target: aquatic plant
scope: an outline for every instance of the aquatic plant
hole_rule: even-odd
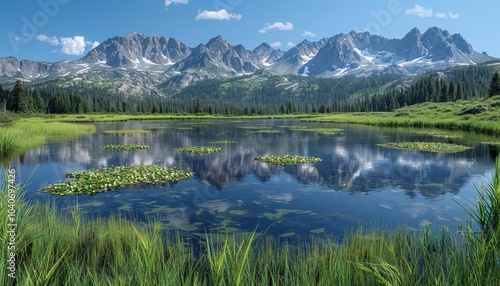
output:
[[[272,129],[272,127],[271,126],[257,125],[253,126],[250,125],[246,126],[236,126],[239,128],[250,130],[257,130]]]
[[[401,142],[399,143],[392,143],[378,144],[378,146],[389,148],[402,149],[407,149],[421,151],[435,152],[444,153],[453,153],[460,152],[473,148],[466,146],[460,145],[447,143],[431,142]]]
[[[217,141],[213,141],[208,143],[215,144],[233,144],[237,143],[237,141],[227,140],[221,140]]]
[[[253,159],[255,160],[271,164],[282,165],[296,164],[305,163],[312,163],[319,162],[322,160],[319,158],[310,156],[290,155],[283,155],[279,156],[269,156],[257,157]]]
[[[433,131],[429,132],[421,131],[423,132],[418,132],[415,134],[423,135],[427,135],[440,138],[463,138],[463,136],[461,135],[457,135],[446,133]]]
[[[479,185],[475,185],[478,193],[478,200],[476,206],[471,208],[467,208],[460,204],[466,211],[472,219],[480,227],[480,235],[479,239],[485,242],[490,242],[494,240],[498,245],[498,251],[500,251],[500,158],[497,158],[495,171],[492,175],[492,182],[485,180]],[[500,256],[500,252],[496,254]]]
[[[123,129],[121,130],[103,130],[102,132],[106,134],[139,134],[146,133],[150,132],[150,130],[146,130],[134,129],[131,130]]]
[[[177,181],[188,178],[194,174],[187,171],[152,165],[138,165],[134,166],[124,166],[74,172],[65,174],[65,177],[77,179],[76,180],[53,184],[43,188],[43,190],[53,194],[65,195],[80,194],[93,194],[125,187],[140,183],[148,183],[153,184],[171,181]]]
[[[346,132],[342,129],[338,128],[318,127],[298,126],[282,126],[280,127],[291,129],[289,130],[297,131],[310,132],[314,132],[320,135],[344,135],[345,133]]]
[[[117,145],[112,144],[108,145],[105,145],[100,148],[107,150],[120,151],[139,150],[144,149],[148,149],[149,147],[149,145],[130,144],[123,144]]]
[[[48,139],[71,139],[83,135],[96,133],[96,126],[85,124],[76,124],[56,122],[51,122],[46,119],[32,117],[34,118],[25,118],[19,119],[8,125],[4,125],[0,126],[0,158],[5,158],[17,152],[21,152],[38,147],[46,143]]]
[[[193,146],[191,147],[184,147],[176,148],[176,151],[180,152],[191,153],[199,154],[206,153],[220,152],[221,150],[222,149],[218,147],[202,146]]]
[[[317,132],[317,134],[322,135],[341,135],[346,134],[342,131],[324,131],[322,132]]]
[[[257,130],[254,132],[259,133],[280,133],[280,131],[279,130],[269,129],[264,129],[260,130]]]

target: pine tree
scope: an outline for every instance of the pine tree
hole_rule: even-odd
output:
[[[489,88],[489,95],[492,96],[496,95],[500,95],[500,75],[496,71],[491,80]]]
[[[28,112],[28,102],[26,92],[21,81],[22,80],[17,80],[15,84],[15,85],[11,91],[11,96],[13,99],[13,111],[17,113],[22,112]]]

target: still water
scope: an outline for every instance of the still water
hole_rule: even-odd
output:
[[[483,143],[497,139],[472,133],[454,133],[458,138],[445,138],[422,134],[416,129],[388,129],[356,125],[305,123],[296,120],[222,121],[174,121],[154,123],[96,123],[97,133],[72,140],[52,141],[43,146],[12,159],[12,164],[27,184],[27,199],[54,203],[63,210],[78,204],[88,216],[103,216],[120,213],[138,220],[159,219],[169,227],[195,234],[213,230],[230,231],[251,231],[255,228],[281,238],[307,238],[313,235],[340,236],[347,230],[362,226],[383,226],[393,229],[403,224],[413,228],[420,228],[432,223],[434,227],[459,225],[468,218],[457,202],[464,204],[478,197],[473,182],[480,182],[482,176],[488,177],[494,166],[495,154]],[[143,184],[90,196],[54,196],[40,190],[43,186],[65,180],[64,173],[90,169],[141,164],[154,164],[192,171],[195,175],[187,180],[159,185]],[[431,141],[464,144],[475,148],[453,155],[383,148],[376,144],[403,141]],[[255,161],[254,157],[286,154],[315,156],[322,159],[320,163],[283,166],[271,165]],[[321,136],[313,132],[293,131],[285,126],[331,127],[345,129],[345,135]],[[207,154],[189,154],[176,152],[174,148],[201,145],[222,147],[222,152]],[[111,151],[100,148],[107,144],[148,144],[150,149],[133,151]],[[111,135],[100,132],[108,129],[149,129],[149,133],[141,134]],[[233,144],[214,144],[220,140],[233,140]],[[259,132],[260,128],[276,132]]]

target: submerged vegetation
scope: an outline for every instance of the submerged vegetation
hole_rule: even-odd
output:
[[[298,164],[303,163],[314,163],[319,162],[322,160],[319,158],[310,156],[288,155],[283,155],[279,156],[270,156],[258,157],[254,158],[255,160],[260,161],[266,163],[280,165]]]
[[[102,149],[108,150],[119,151],[126,151],[135,150],[148,149],[149,147],[149,145],[131,144],[121,144],[117,145],[111,144],[110,145],[106,145],[102,146]]]
[[[432,142],[401,142],[399,143],[394,143],[378,144],[379,146],[389,148],[403,149],[407,149],[421,151],[435,152],[442,153],[455,153],[464,151],[473,147],[464,146],[455,144],[446,143]]]
[[[293,232],[284,233],[278,238],[269,237],[257,228],[251,232],[230,234],[226,233],[209,233],[193,238],[191,234],[170,231],[159,221],[154,220],[146,224],[117,215],[106,218],[86,218],[78,206],[69,209],[67,213],[58,211],[54,206],[28,205],[24,200],[21,190],[17,190],[16,208],[17,212],[16,221],[17,225],[15,267],[15,279],[8,276],[12,272],[6,267],[0,267],[0,285],[165,285],[166,280],[171,285],[482,285],[497,285],[500,280],[500,234],[499,230],[500,160],[497,160],[497,170],[494,174],[492,182],[478,187],[478,192],[486,192],[470,212],[475,225],[458,230],[444,228],[436,232],[429,226],[417,231],[402,227],[394,231],[376,229],[347,232],[342,240],[324,237],[324,229],[311,230],[311,239],[297,244],[290,243],[287,237],[293,236]],[[3,242],[9,241],[7,204],[0,204],[0,237]],[[0,195],[1,201],[8,201],[7,190],[4,180]],[[1,259],[6,262],[10,255],[8,251],[1,251]],[[187,244],[186,238],[191,238]]]
[[[176,151],[180,152],[189,153],[193,153],[197,154],[208,153],[220,152],[221,150],[222,149],[218,147],[204,146],[194,146],[190,147],[184,147],[176,148]]]
[[[170,181],[178,181],[188,178],[193,175],[191,172],[158,166],[152,165],[145,165],[143,166],[117,167],[69,173],[65,174],[65,177],[77,179],[76,180],[60,183],[53,184],[45,187],[44,190],[53,194],[63,195],[84,194],[93,194],[125,187],[140,183],[148,183],[153,184],[162,183]]]

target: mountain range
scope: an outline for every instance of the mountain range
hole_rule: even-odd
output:
[[[451,34],[447,31],[433,26],[422,34],[416,27],[407,33],[402,39],[390,39],[367,32],[358,33],[353,31],[347,34],[343,33],[316,41],[305,40],[285,52],[263,43],[251,51],[241,45],[232,45],[219,35],[209,40],[206,44],[190,47],[173,38],[132,33],[123,37],[114,37],[107,39],[78,60],[66,60],[53,63],[22,60],[12,57],[0,58],[0,83],[8,84],[18,79],[31,82],[40,82],[62,78],[65,82],[78,81],[96,84],[107,84],[117,92],[128,94],[138,94],[149,93],[163,95],[162,91],[158,86],[169,86],[179,89],[204,79],[227,78],[253,74],[263,70],[276,75],[298,75],[327,78],[351,76],[357,77],[386,74],[396,74],[407,76],[438,69],[460,65],[472,65],[499,60],[484,53],[476,52],[468,42],[459,34]]]

